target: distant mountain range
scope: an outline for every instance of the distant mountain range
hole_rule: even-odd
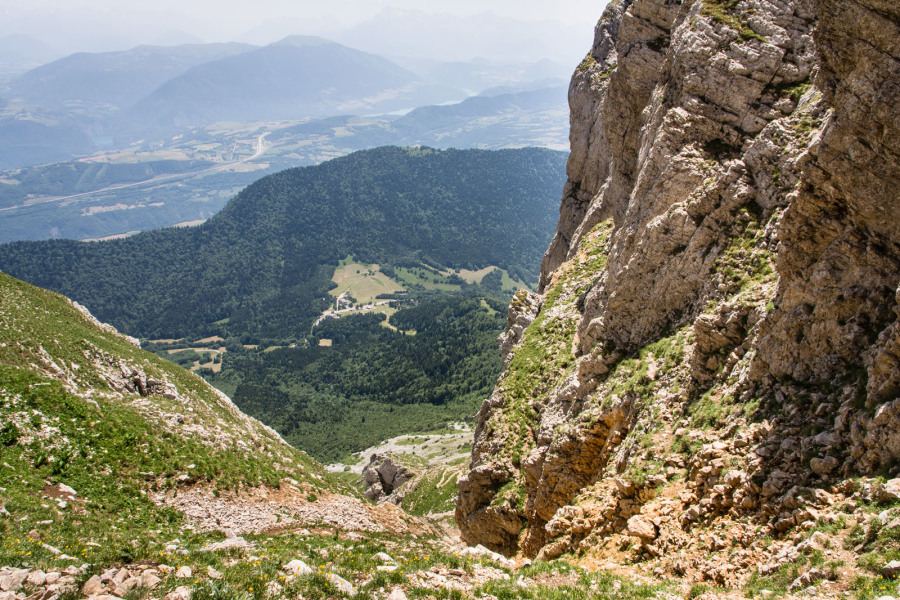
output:
[[[287,145],[293,140],[314,140],[322,148],[348,151],[389,144],[424,145],[440,148],[470,148],[495,149],[534,146],[565,149],[567,140],[568,116],[565,85],[538,90],[475,96],[455,104],[423,106],[396,118],[371,118],[363,119],[353,116],[334,116],[274,131],[267,140]]]
[[[170,47],[152,46],[139,46],[127,51],[103,53],[79,53],[65,57],[31,70],[11,82],[8,95],[45,108],[86,108],[123,109],[129,107],[151,93],[167,81],[198,65],[255,49],[248,44],[193,44]]]
[[[261,48],[243,44],[186,45],[170,47],[142,46],[122,52],[71,55],[32,70],[12,81],[5,98],[41,112],[71,110],[87,121],[105,119],[106,129],[143,135],[169,131],[173,128],[199,126],[219,121],[244,121],[300,119],[344,112],[389,111],[466,97],[458,88],[424,82],[419,76],[382,57],[363,52],[321,38],[293,36]]]
[[[122,52],[76,53],[32,69],[9,82],[5,90],[0,87],[0,126],[5,144],[0,151],[0,169],[11,169],[59,161],[103,151],[131,148],[136,141],[157,148],[172,141],[173,137],[216,122],[253,122],[296,121],[340,115],[387,115],[426,106],[459,102],[474,93],[493,88],[493,95],[564,86],[563,67],[548,60],[510,65],[484,60],[467,62],[401,58],[397,62],[318,37],[292,36],[263,47],[241,44],[187,44],[173,47],[141,46]],[[371,145],[421,143],[486,147],[539,145],[541,137],[525,134],[520,141],[505,128],[489,131],[482,122],[466,135],[444,132],[432,138],[418,136],[421,127],[401,124]],[[473,111],[480,100],[456,110],[455,123],[423,123],[431,129],[460,125],[484,115]],[[22,42],[22,51],[36,56],[53,52],[30,38]],[[0,58],[15,45],[15,39],[0,38]]]
[[[0,36],[0,79],[17,76],[28,70],[51,61],[60,57],[60,51],[55,49],[46,43],[29,35],[19,33]]]
[[[124,154],[114,159],[60,162],[10,171],[0,189],[0,242],[57,238],[92,239],[206,219],[223,207],[241,188],[268,173],[295,166],[314,164],[359,150],[386,145],[497,149],[533,146],[562,150],[567,148],[568,115],[566,85],[536,90],[500,94],[498,88],[456,104],[420,107],[403,115],[368,117],[338,115],[290,126],[246,124],[227,134],[218,124],[188,132],[160,151]],[[64,160],[66,151],[89,145],[91,141],[73,125],[66,134],[35,121],[0,121],[0,131],[17,144],[0,148],[0,160],[24,155],[25,147],[33,147],[35,155],[54,153]],[[232,170],[210,171],[238,145],[246,155],[265,131],[265,154]],[[71,199],[67,196],[103,190]],[[153,181],[153,177],[180,176]]]
[[[321,38],[293,36],[274,44],[196,66],[166,82],[126,112],[126,118],[131,122],[161,127],[202,125],[218,121],[285,120],[347,112],[388,111],[464,97],[462,93],[449,87],[427,84],[411,72],[382,57],[356,50]]]

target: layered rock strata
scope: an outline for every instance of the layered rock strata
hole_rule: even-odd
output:
[[[509,308],[509,330],[501,339],[506,368],[493,394],[480,409],[469,473],[460,480],[456,517],[465,541],[508,554],[550,557],[566,552],[601,552],[625,537],[634,540],[636,554],[656,558],[675,573],[686,570],[680,552],[702,544],[692,530],[722,520],[733,524],[731,540],[748,566],[767,555],[753,545],[762,531],[783,536],[856,488],[847,481],[860,476],[897,474],[900,455],[900,118],[900,5],[886,0],[613,0],[597,25],[594,46],[574,74],[570,87],[571,149],[557,232],[544,258],[538,294],[519,293]],[[712,557],[704,573],[740,573]]]

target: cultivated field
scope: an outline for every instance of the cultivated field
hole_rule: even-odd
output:
[[[332,279],[338,286],[328,293],[337,298],[347,292],[356,299],[355,305],[369,304],[376,301],[378,295],[397,293],[405,289],[397,282],[391,279],[379,270],[379,265],[366,265],[354,262],[349,262],[345,260],[335,271]]]

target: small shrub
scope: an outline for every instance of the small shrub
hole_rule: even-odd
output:
[[[15,424],[10,422],[0,428],[0,444],[7,447],[15,445],[20,437],[19,431]]]

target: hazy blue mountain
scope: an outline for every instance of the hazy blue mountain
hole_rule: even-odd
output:
[[[170,47],[152,46],[140,46],[123,52],[77,53],[33,69],[11,82],[8,96],[49,108],[77,108],[95,106],[107,108],[126,108],[148,95],[165,82],[200,64],[252,50],[254,46],[231,43],[227,44],[189,44]]]
[[[315,140],[320,146],[342,151],[347,151],[388,144],[425,145],[442,148],[457,148],[474,147],[490,149],[536,146],[565,149],[567,145],[568,119],[567,86],[556,86],[538,90],[471,97],[459,103],[444,105],[430,105],[417,108],[402,116],[393,118],[363,119],[352,116],[334,116],[279,130],[270,135],[269,142],[284,143],[290,140]]]
[[[566,109],[566,87],[554,87],[539,90],[495,95],[482,95],[469,98],[462,102],[450,105],[436,105],[421,107],[414,110],[395,121],[393,125],[396,130],[416,135],[421,135],[427,132],[446,128],[462,122],[469,122],[472,118],[491,116],[512,110],[528,112],[558,108]]]
[[[0,120],[0,169],[15,168],[31,164],[66,160],[74,155],[88,152],[94,147],[89,136],[82,127],[75,123],[65,120],[48,124],[32,119],[7,118]]]
[[[259,49],[199,65],[167,82],[128,112],[127,117],[134,121],[159,127],[196,125],[227,120],[235,121],[291,119],[365,110],[394,110],[447,99],[453,92],[428,86],[413,73],[381,57],[356,50],[321,38],[294,36]]]
[[[19,167],[43,163],[17,172],[0,172],[7,180],[0,190],[0,242],[57,238],[98,238],[209,218],[243,187],[267,173],[294,166],[314,164],[358,150],[391,144],[465,148],[501,149],[534,146],[567,150],[567,87],[558,84],[552,88],[503,94],[504,88],[494,88],[457,104],[425,106],[403,115],[360,116],[356,115],[331,116],[288,127],[272,126],[266,138],[266,155],[254,164],[265,170],[214,173],[152,182],[136,187],[103,189],[156,176],[200,170],[199,164],[217,159],[238,143],[248,153],[247,137],[255,137],[263,131],[238,130],[225,135],[218,124],[183,134],[162,149],[171,148],[177,161],[162,161],[156,153],[134,155],[135,161],[45,163],[93,151],[105,124],[98,121],[85,128],[68,121],[54,129],[33,120],[0,119],[0,129],[8,143],[0,149],[0,167]],[[27,199],[66,196],[96,190],[104,190],[66,202],[31,202]],[[203,150],[210,144],[220,150]]]
[[[59,57],[61,52],[42,41],[32,36],[24,34],[12,34],[10,35],[0,36],[0,77],[13,77],[25,72],[30,69]]]

